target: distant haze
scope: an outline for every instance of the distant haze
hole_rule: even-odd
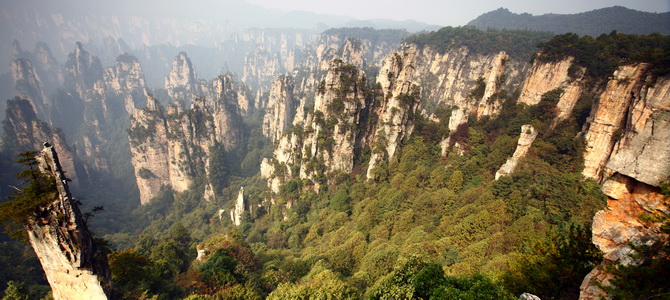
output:
[[[572,14],[617,5],[648,12],[665,12],[670,11],[670,0],[574,0],[552,1],[524,0],[507,1],[489,0],[459,1],[449,0],[414,0],[410,1],[368,0],[329,0],[325,1],[301,0],[246,0],[250,3],[261,5],[267,8],[277,9],[285,11],[302,10],[325,14],[347,15],[361,19],[369,19],[382,18],[400,20],[411,19],[431,24],[446,26],[457,26],[464,25],[478,16],[489,11],[502,7],[506,8],[515,13],[529,13],[536,15],[551,13],[560,14]]]

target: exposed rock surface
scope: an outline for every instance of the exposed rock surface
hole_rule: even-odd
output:
[[[242,215],[245,210],[244,189],[244,187],[241,187],[239,191],[238,195],[236,199],[234,208],[231,210],[230,214],[231,220],[235,226],[237,226],[241,225],[242,217]]]
[[[60,165],[57,153],[53,147],[47,146],[42,151],[38,159],[40,169],[56,179],[57,195],[53,202],[39,210],[26,226],[30,242],[44,270],[52,290],[54,299],[107,299],[107,293],[111,286],[111,276],[106,258],[94,244],[76,201],[70,193],[66,178]]]
[[[520,295],[519,300],[541,300],[538,296],[528,293],[524,293]]]
[[[608,81],[605,90],[601,93],[596,101],[587,124],[587,128],[585,136],[586,148],[584,156],[584,167],[583,174],[587,177],[594,178],[601,181],[604,175],[603,169],[609,160],[620,148],[622,142],[626,143],[637,132],[643,129],[651,112],[667,102],[667,98],[658,97],[656,101],[648,101],[646,92],[652,82],[647,82],[648,78],[647,69],[649,65],[643,64],[621,66]],[[667,87],[656,87],[664,90],[667,95]],[[639,114],[646,108],[646,113]],[[638,107],[638,113],[634,107]]]
[[[658,186],[670,179],[670,159],[668,159],[670,127],[670,83],[667,76],[653,80],[646,72],[647,64],[622,66],[609,81],[592,114],[593,120],[588,130],[587,139],[591,146],[587,148],[586,158],[591,158],[587,175],[607,177],[603,184],[603,192],[608,198],[607,208],[596,213],[592,227],[594,244],[603,252],[605,261],[591,272],[584,280],[581,287],[580,299],[598,299],[602,296],[608,298],[598,286],[597,281],[606,285],[612,276],[605,272],[606,264],[619,263],[626,265],[638,263],[630,255],[633,250],[630,245],[650,245],[667,240],[669,235],[660,232],[661,221],[642,221],[641,216],[652,215],[664,217],[670,216],[667,200],[660,192]]]
[[[571,56],[557,62],[543,62],[538,59],[536,59],[529,75],[525,81],[518,102],[530,105],[538,104],[545,93],[557,89],[564,90],[561,96],[558,100],[557,106],[558,112],[555,122],[559,122],[569,116],[585,88],[583,82],[585,73],[583,68],[573,66],[574,59]],[[570,74],[571,68],[575,69],[574,74]]]
[[[169,96],[173,99],[185,100],[189,100],[195,95],[199,95],[201,91],[197,80],[197,76],[194,68],[190,60],[185,52],[180,52],[173,61],[169,74],[165,80],[164,87],[167,91]]]
[[[414,82],[416,74],[413,67],[416,63],[418,51],[412,47],[401,52],[394,52],[387,57],[380,70],[377,81],[381,86],[385,100],[375,111],[379,118],[375,126],[374,140],[376,144],[372,152],[367,173],[367,179],[374,179],[373,170],[383,159],[393,157],[400,143],[405,139],[410,136],[414,128],[414,120],[420,101],[419,88]]]
[[[521,128],[521,132],[518,140],[517,147],[512,157],[507,160],[500,168],[495,175],[495,180],[497,180],[503,176],[507,176],[513,173],[520,159],[526,156],[527,153],[538,134],[534,127],[530,125],[523,125]]]
[[[206,88],[213,98],[199,98],[192,100],[189,108],[184,108],[182,102],[173,102],[165,109],[151,96],[147,107],[137,110],[131,118],[129,137],[133,165],[140,194],[141,203],[146,204],[161,191],[162,187],[169,187],[176,192],[183,192],[190,188],[195,178],[201,176],[208,178],[212,154],[216,152],[234,150],[242,140],[242,125],[237,105],[240,95],[244,95],[243,86],[235,83],[231,76],[220,76],[213,80]],[[210,182],[206,182],[204,192],[207,199],[211,199],[215,193]]]
[[[297,103],[293,96],[293,80],[291,76],[279,76],[270,89],[270,93],[265,115],[263,121],[263,134],[274,141],[279,140],[282,136],[291,126],[296,109]]]
[[[326,174],[337,171],[350,172],[353,167],[355,151],[363,145],[362,141],[369,135],[370,129],[369,124],[365,117],[369,114],[373,100],[370,93],[366,94],[367,80],[364,73],[352,65],[346,64],[339,60],[332,61],[331,68],[316,94],[313,110],[298,113],[294,122],[296,130],[281,137],[274,150],[274,156],[272,160],[264,160],[261,167],[263,175],[269,179],[269,184],[275,192],[279,192],[279,183],[294,177],[311,180],[317,190],[321,184],[326,183]],[[303,105],[298,109],[305,109]]]
[[[28,60],[23,58],[13,59],[11,66],[11,72],[15,84],[16,92],[18,96],[29,101],[38,115],[44,119],[48,115],[48,106],[46,98],[43,92],[43,87],[42,83],[37,75],[34,71],[31,62]]]
[[[59,129],[51,129],[49,125],[38,119],[31,105],[27,100],[19,99],[8,100],[6,112],[6,119],[4,123],[5,143],[10,146],[15,153],[31,149],[39,149],[46,140],[51,142],[61,158],[60,164],[67,177],[72,180],[73,185],[78,185],[78,177],[75,167],[74,154],[67,145],[64,135]]]
[[[101,62],[97,57],[90,55],[90,53],[84,49],[82,43],[76,42],[74,52],[68,54],[68,59],[64,66],[65,70],[65,88],[74,90],[78,93],[80,98],[88,101],[90,98],[86,97],[87,91],[93,89],[94,82],[101,80],[103,75],[103,70]]]

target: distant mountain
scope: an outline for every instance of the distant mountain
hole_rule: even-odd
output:
[[[511,12],[503,7],[484,14],[471,21],[467,25],[483,29],[493,28],[498,29],[523,29],[553,32],[559,34],[571,32],[581,35],[588,35],[595,36],[615,30],[621,33],[638,34],[648,34],[656,32],[666,35],[670,35],[670,12],[660,13],[653,13],[634,10],[619,6],[615,6],[576,14],[548,14],[536,16],[526,13],[519,14]]]

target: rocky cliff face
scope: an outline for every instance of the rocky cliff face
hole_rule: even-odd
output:
[[[405,88],[414,85],[420,88],[416,94],[424,100],[427,107],[436,107],[442,105],[453,108],[449,122],[449,128],[453,133],[460,124],[466,123],[470,115],[477,117],[497,115],[502,107],[502,103],[507,95],[516,89],[527,75],[529,67],[527,63],[512,59],[503,51],[493,55],[482,55],[474,53],[464,47],[454,48],[438,51],[429,47],[420,47],[410,44],[403,47],[396,52],[388,56],[381,69],[377,80],[384,86],[389,86],[396,95],[408,93],[400,90],[402,85],[390,85],[393,80],[406,81]],[[387,61],[394,58],[398,66],[393,70],[385,70],[383,66],[392,66]],[[442,143],[444,153],[449,145],[449,136]]]
[[[40,208],[26,226],[30,242],[44,270],[52,290],[54,299],[107,299],[107,292],[111,285],[111,277],[106,258],[94,244],[76,201],[70,193],[66,177],[60,164],[58,154],[54,148],[45,143],[45,147],[38,158],[39,166],[42,171],[55,179],[58,192],[54,201],[47,206]]]
[[[173,61],[169,74],[165,80],[164,87],[167,91],[169,96],[173,99],[178,99],[183,101],[188,100],[200,94],[201,90],[197,80],[197,76],[194,68],[190,60],[185,52],[180,52]]]
[[[650,80],[647,73],[648,65],[642,64],[621,66],[608,81],[605,89],[596,100],[585,130],[586,150],[584,156],[584,167],[583,174],[587,177],[596,178],[599,182],[608,174],[602,173],[605,165],[613,155],[627,139],[623,139],[628,127],[632,130],[640,131],[639,126],[644,126],[653,108],[647,106],[646,92],[649,88]],[[647,109],[646,114],[639,114],[643,111],[635,112],[636,106],[638,110]],[[655,104],[664,101],[655,100]],[[657,99],[663,99],[663,95]]]
[[[584,174],[598,179],[604,178],[603,191],[608,198],[608,206],[595,215],[592,227],[594,244],[604,253],[605,262],[596,268],[587,276],[582,284],[580,299],[597,299],[605,293],[597,286],[595,282],[607,283],[611,276],[605,272],[604,266],[610,263],[621,263],[625,265],[636,263],[629,255],[632,250],[630,243],[637,245],[645,244],[650,245],[669,238],[660,231],[661,222],[650,221],[644,222],[640,219],[644,215],[669,216],[670,212],[666,200],[657,186],[670,179],[670,80],[667,76],[655,79],[649,75],[647,64],[621,66],[610,79],[592,111],[591,119],[586,136],[587,144]]]
[[[570,74],[570,69],[573,65],[574,60],[571,56],[565,59],[557,62],[543,62],[538,59],[536,59],[529,75],[525,81],[518,102],[530,105],[534,105],[539,103],[543,94],[556,89],[561,89],[564,91],[557,104],[558,112],[557,121],[563,120],[570,114],[581,94],[585,90],[583,82],[584,71],[583,68],[577,68],[576,74]]]
[[[75,166],[74,153],[70,149],[66,142],[64,134],[59,129],[51,129],[49,125],[38,119],[29,101],[17,98],[8,101],[6,112],[6,119],[4,123],[4,131],[5,135],[4,142],[16,153],[30,149],[40,149],[45,141],[49,141],[58,152],[61,159],[60,165],[68,178],[72,180],[73,185],[78,185],[78,178]]]
[[[212,98],[199,98],[192,100],[189,108],[184,108],[181,102],[172,102],[165,110],[154,97],[150,97],[147,107],[137,110],[131,117],[129,137],[132,159],[142,204],[146,204],[160,192],[163,187],[169,187],[176,192],[183,192],[190,188],[196,177],[209,178],[209,168],[213,151],[230,151],[237,148],[242,139],[242,125],[238,105],[240,95],[244,95],[244,87],[232,81],[231,76],[220,76],[211,82],[205,89],[216,96]],[[211,184],[207,181],[204,187],[206,198],[211,199],[214,195]]]
[[[90,53],[84,49],[82,43],[76,42],[74,52],[68,54],[68,59],[64,66],[65,70],[65,88],[77,91],[81,99],[88,100],[87,91],[92,89],[95,82],[102,79],[103,69],[100,61],[97,57],[90,55]]]
[[[517,143],[517,147],[512,157],[507,160],[500,168],[495,175],[495,180],[497,180],[501,177],[510,175],[515,169],[520,159],[526,156],[527,153],[538,134],[534,127],[530,125],[523,125],[521,128],[521,133]]]
[[[381,87],[385,99],[375,111],[379,118],[375,126],[375,131],[373,139],[375,142],[366,176],[370,179],[374,178],[373,169],[383,160],[393,157],[400,143],[412,133],[414,126],[414,118],[420,103],[419,89],[415,82],[415,67],[418,52],[414,47],[391,53],[384,62],[377,78],[377,82]]]
[[[280,76],[271,87],[265,115],[263,121],[263,134],[275,141],[279,140],[290,128],[298,104],[293,94],[294,85],[292,76]]]
[[[231,220],[235,226],[237,226],[241,225],[242,217],[242,215],[245,210],[244,191],[244,187],[241,187],[238,193],[238,195],[236,199],[234,208],[232,209],[230,214]]]
[[[317,191],[322,184],[327,182],[326,174],[331,174],[336,171],[350,172],[353,167],[355,150],[363,146],[362,141],[370,130],[366,118],[370,111],[373,101],[373,93],[367,91],[367,80],[364,73],[352,65],[346,64],[339,60],[334,60],[330,70],[317,91],[313,109],[297,114],[304,117],[298,117],[294,120],[295,130],[281,137],[276,146],[272,160],[264,159],[261,172],[270,178],[269,184],[275,192],[279,192],[279,184],[293,177],[312,180]],[[301,105],[300,109],[305,109],[305,105]]]
[[[48,106],[47,99],[43,92],[43,87],[42,83],[37,75],[34,71],[31,62],[28,60],[23,58],[13,59],[11,66],[11,71],[13,80],[15,84],[16,92],[18,96],[29,101],[38,115],[44,119],[48,115]]]

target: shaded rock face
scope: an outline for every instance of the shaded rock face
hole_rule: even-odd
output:
[[[190,188],[197,176],[209,178],[210,157],[214,151],[230,151],[238,147],[243,137],[241,120],[237,103],[244,87],[234,82],[230,76],[220,76],[205,87],[214,95],[212,99],[200,98],[193,100],[188,108],[184,108],[180,102],[172,102],[165,110],[155,98],[150,97],[146,107],[136,110],[130,121],[129,137],[132,161],[140,194],[140,203],[145,204],[158,195],[163,187],[169,187],[176,192],[183,192]],[[211,183],[205,182],[205,197],[210,200],[214,195]]]
[[[660,232],[661,222],[647,221],[643,222],[640,218],[644,215],[652,215],[666,217],[670,215],[667,198],[662,195],[658,186],[670,179],[670,162],[668,158],[670,131],[670,82],[667,76],[654,80],[646,73],[647,65],[640,64],[620,67],[610,79],[592,112],[590,125],[586,134],[588,144],[584,159],[589,163],[583,174],[599,179],[604,177],[603,192],[608,198],[607,208],[596,213],[594,217],[592,228],[594,244],[603,252],[605,261],[591,272],[584,280],[581,287],[580,299],[597,299],[601,296],[607,297],[596,283],[607,284],[612,277],[605,272],[605,265],[613,263],[620,263],[625,265],[636,264],[630,255],[633,250],[629,245],[649,245],[668,240],[668,235]]]
[[[495,175],[495,180],[497,180],[503,176],[508,176],[513,173],[520,159],[526,156],[527,153],[538,134],[534,127],[530,125],[523,125],[521,128],[521,133],[518,140],[517,147],[512,157],[507,160],[500,168]]]
[[[43,42],[37,42],[33,52],[24,51],[21,47],[18,41],[14,40],[12,44],[13,49],[12,60],[25,59],[30,61],[34,70],[43,86],[43,91],[45,95],[49,95],[62,86],[64,82],[63,67],[55,58],[47,44]]]
[[[51,142],[61,158],[60,165],[68,178],[72,180],[72,185],[78,185],[78,178],[75,166],[74,157],[74,153],[70,149],[67,144],[63,133],[57,129],[51,129],[49,125],[38,119],[29,101],[16,98],[7,102],[6,119],[4,123],[5,143],[12,148],[12,152],[17,153],[30,149],[39,149],[46,140]]]
[[[30,242],[44,270],[52,290],[54,299],[107,299],[108,293],[111,286],[111,276],[105,255],[93,244],[93,240],[75,200],[70,193],[66,177],[60,165],[58,155],[53,147],[48,146],[43,149],[38,159],[40,170],[55,178],[58,191],[57,196],[52,203],[45,207],[40,208],[26,226]]]
[[[48,116],[48,106],[46,98],[43,92],[43,87],[42,83],[37,75],[34,71],[31,63],[29,60],[22,58],[12,60],[11,69],[12,77],[14,81],[17,95],[21,98],[28,100],[33,107],[37,114],[43,118]]]
[[[84,50],[82,43],[76,42],[74,52],[68,54],[68,59],[64,66],[65,72],[65,88],[77,91],[81,99],[87,99],[87,91],[92,89],[95,82],[102,79],[103,69],[100,61],[97,57],[90,55],[88,51]]]

